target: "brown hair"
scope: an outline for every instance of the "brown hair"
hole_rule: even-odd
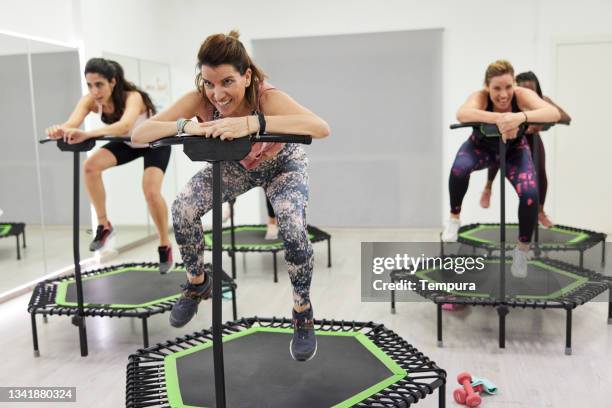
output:
[[[84,74],[93,73],[99,74],[105,78],[110,82],[114,78],[116,83],[111,96],[115,110],[110,114],[102,113],[101,118],[104,123],[109,124],[115,123],[119,121],[124,113],[128,92],[133,91],[140,93],[147,110],[147,118],[156,113],[156,109],[149,95],[144,91],[131,82],[125,79],[123,69],[120,64],[115,61],[102,58],[92,58],[86,64]]]
[[[493,62],[487,67],[485,75],[485,82],[484,80],[485,85],[489,85],[490,81],[493,77],[500,76],[506,74],[510,74],[514,79],[514,69],[511,63],[506,60],[498,60]]]
[[[243,76],[249,67],[252,72],[252,79],[245,91],[245,97],[250,108],[255,109],[257,105],[258,93],[259,84],[264,83],[265,75],[261,69],[256,66],[248,54],[244,46],[239,40],[239,32],[233,29],[228,35],[222,34],[218,34],[210,35],[201,45],[197,55],[198,62],[197,67],[199,71],[195,80],[196,87],[201,95],[206,98],[204,87],[203,79],[200,71],[202,66],[216,67],[223,64],[230,64]]]

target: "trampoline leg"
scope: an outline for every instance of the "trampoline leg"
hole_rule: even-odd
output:
[[[572,335],[572,309],[567,307],[566,312],[566,341],[565,354],[567,355],[571,355],[572,353],[571,339]]]
[[[277,267],[277,254],[275,250],[273,253],[273,262],[274,278],[274,282],[276,283],[278,282]]]
[[[233,251],[229,251],[229,255],[231,259],[232,277],[232,279],[236,280],[236,252],[232,250]]]
[[[608,289],[609,298],[608,301],[608,324],[612,324],[612,284],[610,284],[610,289]]]
[[[439,347],[443,347],[442,328],[442,306],[441,302],[436,304],[437,310],[437,346]]]
[[[605,245],[606,243],[604,238],[602,241],[602,248],[601,265],[602,267],[605,266],[606,247]]]
[[[505,330],[506,316],[509,312],[507,307],[503,306],[499,306],[497,309],[499,317],[499,348],[505,348],[505,343],[506,335]]]
[[[581,271],[584,270],[584,266],[583,268],[584,262],[584,251],[582,250],[580,251],[579,262],[579,267]]]
[[[37,332],[36,317],[34,312],[31,312],[31,319],[32,337],[34,353],[34,357],[39,357],[40,355],[39,349]]]
[[[147,319],[148,318],[144,317],[142,319],[142,328],[143,340],[143,344],[144,348],[150,347],[149,346],[149,341],[148,326]]]
[[[16,237],[16,241],[17,255],[17,260],[20,260],[21,258],[20,251],[20,247],[19,234],[18,234],[14,237]]]
[[[392,290],[391,293],[391,314],[395,314],[396,312],[395,295],[395,290]],[[393,284],[393,279],[392,282]]]
[[[48,319],[46,314],[43,314],[43,323],[46,323],[44,324],[48,323]]]
[[[26,248],[26,238],[25,227],[24,225],[23,234],[22,232],[23,238],[23,248]]]
[[[439,408],[445,408],[446,406],[445,401],[446,403],[446,385],[444,382],[439,388],[438,394],[439,396]]]
[[[328,255],[328,263],[327,267],[330,268],[332,266],[331,261],[331,238],[329,238],[327,239]]]
[[[233,316],[233,320],[237,320],[237,310],[236,295],[236,291],[233,287],[232,290],[232,306]]]

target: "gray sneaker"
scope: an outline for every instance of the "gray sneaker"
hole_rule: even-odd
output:
[[[292,339],[290,343],[290,353],[293,359],[297,361],[307,361],[313,358],[316,353],[317,348],[317,344],[314,327],[313,313],[312,306],[307,310],[299,313],[292,309],[293,323],[294,331]]]
[[[203,299],[210,297],[212,290],[212,279],[210,275],[206,274],[205,281],[201,284],[196,285],[188,282],[182,285],[183,292],[181,296],[172,308],[169,320],[171,325],[178,328],[182,327],[188,323],[193,318],[197,312],[199,303]]]
[[[530,256],[529,251],[523,251],[516,246],[512,252],[513,260],[511,268],[511,272],[514,277],[523,279],[527,277],[528,273],[527,272],[528,264]]]

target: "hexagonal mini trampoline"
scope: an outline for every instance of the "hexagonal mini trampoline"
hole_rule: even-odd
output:
[[[224,325],[224,346],[227,398],[228,407],[243,407],[407,407],[439,389],[440,406],[444,406],[444,388],[446,373],[396,334],[382,325],[371,323],[316,321],[318,348],[316,356],[307,363],[294,362],[289,353],[289,342],[292,336],[291,319],[265,319],[249,318]],[[215,406],[212,337],[210,331],[202,331],[173,342],[164,343],[130,356],[127,371],[126,407],[208,407]]]
[[[0,238],[7,238],[15,235],[16,240],[17,260],[21,260],[20,241],[20,234],[23,238],[23,248],[26,248],[25,223],[0,223]]]
[[[267,226],[260,224],[253,224],[222,228],[222,248],[224,252],[228,252],[231,257],[234,252],[270,252],[273,257],[274,282],[278,282],[277,265],[276,253],[284,251],[284,244],[281,238],[273,240],[266,240],[265,237]],[[327,241],[328,253],[328,267],[331,267],[331,236],[326,232],[308,224],[307,229],[309,238],[312,243]],[[204,235],[204,246],[205,250],[212,250],[212,231],[207,231]],[[236,278],[234,262],[232,264],[232,278]],[[232,247],[232,230],[234,233],[234,244]]]
[[[434,302],[438,309],[437,324],[438,344],[442,346],[442,304],[452,304],[496,307],[501,316],[508,313],[508,307],[537,308],[563,308],[567,311],[566,326],[566,353],[571,354],[571,328],[572,310],[578,306],[586,303],[612,287],[603,275],[560,261],[544,258],[528,262],[527,277],[523,278],[514,277],[510,272],[512,260],[505,260],[505,286],[503,290],[505,297],[501,298],[500,267],[500,258],[490,257],[484,261],[485,267],[481,270],[474,270],[460,274],[441,268],[421,269],[414,272],[397,269],[391,273],[391,282],[415,281],[415,291],[420,295]],[[448,286],[443,287],[440,283],[455,284],[456,290],[447,290]],[[392,312],[395,312],[395,291],[393,291],[391,300]],[[446,259],[467,257],[447,256]],[[607,317],[612,318],[612,306]],[[469,288],[470,283],[476,284],[473,288]],[[612,303],[612,289],[609,296]],[[500,338],[500,344],[503,348],[503,342]]]
[[[586,250],[600,243],[602,244],[602,265],[605,261],[605,244],[606,234],[596,232],[588,230],[560,225],[556,225],[551,228],[538,228],[538,232],[537,249],[541,251],[578,251],[580,254],[580,260],[579,264],[582,269],[583,266],[583,255]],[[475,223],[467,225],[461,227],[458,232],[458,242],[475,247],[484,249],[488,251],[489,255],[500,248],[500,224],[494,223]],[[509,236],[518,236],[518,224],[506,224],[506,233]],[[507,249],[512,249],[515,244],[513,241],[506,244]]]
[[[180,285],[186,281],[185,270],[180,263],[166,275],[160,275],[158,263],[125,263],[82,273],[85,316],[110,317],[127,317],[138,318],[142,320],[144,346],[149,347],[147,318],[170,310],[181,294]],[[46,320],[47,315],[76,316],[78,311],[76,288],[74,274],[40,282],[34,290],[27,310],[31,315],[34,350],[38,356],[38,345],[35,314],[42,314]],[[237,316],[235,291],[236,285],[227,274],[223,273],[223,294],[231,297],[234,316]],[[206,268],[211,269],[211,265],[207,263]]]

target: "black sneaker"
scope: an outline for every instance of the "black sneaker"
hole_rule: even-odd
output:
[[[178,328],[182,327],[188,323],[194,316],[197,312],[199,303],[202,299],[210,297],[212,290],[212,277],[206,273],[205,280],[202,284],[195,285],[188,282],[182,285],[183,292],[181,296],[172,308],[169,320],[171,325]]]
[[[90,244],[89,248],[91,252],[99,250],[103,248],[109,238],[114,234],[114,230],[109,221],[108,227],[104,227],[103,225],[98,225],[96,232],[95,238]]]
[[[174,265],[172,253],[172,246],[158,246],[159,260],[159,270],[160,274],[166,274]]]
[[[317,348],[317,344],[314,327],[313,314],[312,305],[309,309],[299,313],[293,309],[292,311],[294,332],[293,337],[290,343],[290,353],[293,359],[297,361],[307,361],[313,358],[316,353]]]

